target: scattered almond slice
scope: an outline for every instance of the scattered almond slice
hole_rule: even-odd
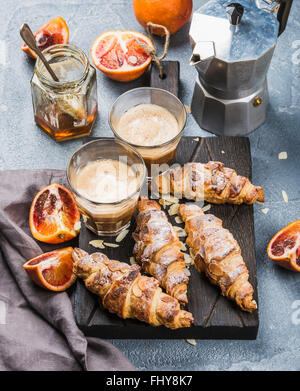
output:
[[[136,262],[134,257],[130,257],[130,264],[133,265],[138,263]]]
[[[159,204],[162,205],[163,208],[165,209],[166,208],[166,204],[165,200],[161,199],[159,199]]]
[[[201,208],[203,212],[205,212],[211,209],[211,204],[208,204],[206,205],[202,208]]]
[[[191,263],[191,265],[194,265],[194,258],[195,258],[192,252],[192,250],[190,247],[189,254],[192,260]]]
[[[174,226],[174,229],[177,233],[178,237],[183,237],[187,236],[187,235],[184,229],[181,227]]]
[[[104,249],[105,247],[103,243],[103,240],[93,240],[89,242],[89,244],[96,248]]]
[[[191,274],[188,268],[185,268],[184,271],[187,277],[189,277]]]
[[[178,216],[175,217],[175,222],[178,224],[182,224],[183,222],[183,220]]]
[[[119,247],[119,244],[111,243],[107,242],[103,242],[104,246],[108,247],[115,248]]]
[[[187,264],[191,264],[192,263],[192,259],[190,255],[188,254],[184,254],[185,263]]]
[[[89,218],[85,215],[82,215],[83,221],[86,223],[88,219]]]
[[[267,214],[269,210],[269,208],[265,208],[261,210],[262,213]]]
[[[163,200],[168,203],[173,204],[175,204],[179,203],[179,199],[177,197],[164,195],[162,196],[162,200]]]
[[[196,346],[197,344],[195,339],[186,339],[186,342],[193,346]]]
[[[194,141],[199,142],[199,137],[195,138],[193,138]]]
[[[191,107],[187,105],[184,105],[185,108],[187,113],[190,114],[191,114]]]
[[[285,190],[282,190],[282,195],[283,199],[287,204],[288,202],[288,196]]]
[[[179,205],[177,202],[176,204],[172,204],[170,207],[168,212],[170,216],[177,214],[178,214]]]
[[[127,235],[129,231],[128,229],[123,231],[116,237],[116,242],[121,242]]]
[[[283,151],[284,152],[280,152],[278,155],[278,159],[283,160],[287,159],[287,156],[288,158],[287,152]]]

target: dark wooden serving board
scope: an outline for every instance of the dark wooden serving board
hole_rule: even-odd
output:
[[[103,309],[98,297],[87,291],[82,281],[77,281],[75,289],[74,311],[77,324],[86,335],[104,338],[161,339],[193,338],[200,339],[256,339],[259,324],[257,311],[251,314],[242,311],[232,302],[222,296],[218,287],[211,285],[204,275],[198,273],[192,266],[188,292],[189,302],[187,309],[193,313],[195,321],[193,327],[174,330],[170,330],[164,327],[153,327],[138,321],[130,320],[123,320]],[[174,162],[182,164],[189,161],[206,162],[210,160],[222,161],[226,166],[236,169],[240,174],[251,178],[251,163],[250,144],[248,138],[240,137],[214,137],[204,138],[199,140],[191,137],[183,137],[177,149],[176,156]],[[243,205],[228,205],[213,205],[208,213],[212,213],[223,220],[224,226],[230,230],[240,245],[243,256],[250,273],[250,281],[254,287],[255,292],[254,297],[257,301],[257,291],[255,245],[253,217],[253,206]],[[110,258],[119,260],[123,262],[129,262],[134,244],[131,234],[135,227],[135,223],[133,218],[129,233],[118,248],[111,248],[107,247],[103,250],[98,250],[89,244],[90,240],[97,239],[96,235],[86,229],[83,223],[79,239],[80,247],[91,253],[98,251],[102,251]],[[169,216],[171,222],[175,225],[175,216]],[[105,241],[114,241],[114,239],[105,238]]]

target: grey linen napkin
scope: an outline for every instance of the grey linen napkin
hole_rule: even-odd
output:
[[[31,235],[28,222],[30,205],[36,193],[45,186],[52,183],[66,184],[65,172],[57,170],[15,170],[11,171],[0,171],[0,324],[0,370],[133,370],[134,368],[121,352],[109,343],[95,338],[86,338],[78,328],[75,322],[70,298],[67,292],[56,293],[47,291],[35,285],[21,266],[28,260],[46,251],[50,251],[59,247],[76,245],[75,241],[67,242],[60,246],[43,244],[35,240]]]

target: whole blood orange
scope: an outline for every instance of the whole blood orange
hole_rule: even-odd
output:
[[[37,45],[40,50],[43,50],[53,45],[58,44],[64,44],[68,43],[69,35],[69,30],[67,25],[64,19],[60,16],[51,20],[44,25],[38,30],[34,34],[36,39]],[[37,55],[24,43],[21,48],[25,53],[32,57],[36,59]]]
[[[68,247],[59,250],[55,250],[47,253],[42,254],[26,262],[23,267],[34,282],[38,285],[52,291],[63,291],[70,287],[76,281],[76,276],[73,272],[72,247]]]
[[[55,183],[42,189],[35,197],[32,203],[30,210],[29,222],[31,231],[34,238],[40,241],[48,243],[61,243],[71,239],[78,235],[80,228],[80,214],[77,208],[74,197],[70,191],[63,186]]]
[[[171,34],[175,33],[187,23],[191,15],[193,6],[193,1],[191,0],[133,0],[133,7],[136,18],[141,25],[146,28],[148,22],[163,25],[168,29]],[[154,29],[152,33],[159,35],[164,35],[164,31],[161,29]]]
[[[153,47],[151,40],[144,35],[140,33],[132,31],[109,31],[100,35],[94,42],[91,48],[91,56],[95,66],[109,77],[114,80],[125,82],[131,81],[136,79],[144,73],[151,62],[151,56],[137,43],[136,38],[141,42],[151,47]]]
[[[291,223],[274,235],[269,244],[267,250],[268,256],[275,262],[279,265],[290,270],[300,272],[300,219]]]

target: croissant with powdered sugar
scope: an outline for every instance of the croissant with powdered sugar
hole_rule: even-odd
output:
[[[196,162],[188,163],[181,167],[174,168],[167,173],[167,175],[163,174],[154,178],[152,182],[151,186],[154,191],[158,190],[162,194],[168,194],[169,192],[177,196],[179,195],[188,199],[203,199],[208,202],[219,204],[229,203],[236,204],[252,204],[257,201],[264,202],[264,191],[262,187],[253,185],[248,178],[238,175],[234,169],[224,167],[222,162],[211,161],[205,164]]]
[[[184,255],[181,251],[182,245],[177,234],[169,222],[165,212],[161,210],[160,205],[155,201],[143,197],[138,203],[137,227],[133,235],[133,237],[136,243],[133,252],[136,260],[142,267],[145,271],[155,277],[168,294],[178,299],[181,304],[185,304],[188,302],[187,295],[187,285],[189,280],[185,272],[185,262]]]
[[[245,311],[251,312],[257,308],[257,304],[253,298],[253,288],[249,281],[249,273],[242,256],[240,247],[230,231],[222,227],[222,220],[211,214],[204,214],[201,208],[194,204],[181,204],[179,208],[179,215],[185,223],[185,229],[188,234],[186,244],[191,248],[191,254],[194,258],[195,267],[199,272],[203,271],[212,283],[219,286],[223,295],[233,300]]]
[[[175,329],[185,327],[190,327],[193,321],[193,317],[191,313],[180,309],[180,304],[176,299],[162,292],[158,282],[155,278],[141,275],[139,265],[130,265],[115,260],[111,260],[105,255],[101,253],[95,253],[90,255],[82,249],[76,248],[73,250],[72,257],[74,262],[73,267],[74,272],[78,277],[83,279],[87,289],[101,297],[103,305],[109,312],[117,314],[121,318],[125,319],[130,318],[136,319],[148,323],[153,326],[158,326],[163,325],[171,329]]]

